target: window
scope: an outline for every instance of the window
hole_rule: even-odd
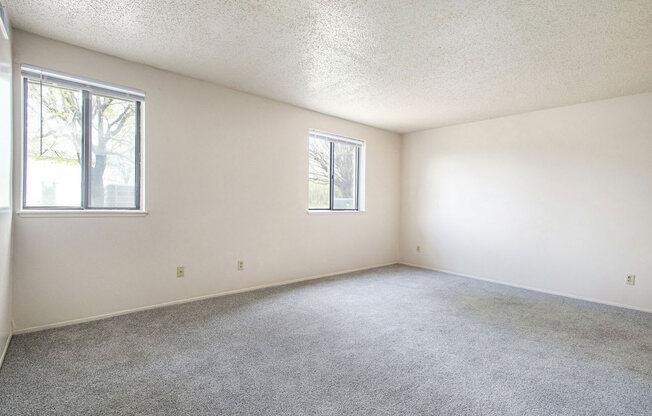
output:
[[[144,92],[62,74],[34,67],[22,65],[24,95],[23,209],[128,209],[137,210],[141,208],[141,155],[141,122],[144,99]]]
[[[359,199],[360,179],[360,161],[363,142],[357,140],[331,134],[310,130],[309,141],[309,210],[354,211],[360,209]]]

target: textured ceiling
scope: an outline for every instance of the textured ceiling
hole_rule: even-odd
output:
[[[398,132],[405,132],[652,90],[652,0],[435,0],[411,1],[381,0],[358,1],[258,0],[5,0],[14,27],[55,39],[322,112]]]

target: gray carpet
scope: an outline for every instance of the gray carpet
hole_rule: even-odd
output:
[[[372,415],[426,414],[464,415],[652,415],[652,315],[492,284],[403,266],[392,266],[325,279],[224,297],[14,337],[0,373],[0,413],[14,415]]]

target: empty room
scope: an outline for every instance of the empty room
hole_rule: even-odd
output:
[[[0,415],[652,415],[652,0],[318,0],[0,0]]]

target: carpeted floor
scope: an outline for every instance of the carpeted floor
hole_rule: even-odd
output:
[[[14,337],[0,372],[0,413],[4,415],[410,415],[652,415],[652,314],[567,299],[404,266],[394,266],[164,308],[73,326]]]

